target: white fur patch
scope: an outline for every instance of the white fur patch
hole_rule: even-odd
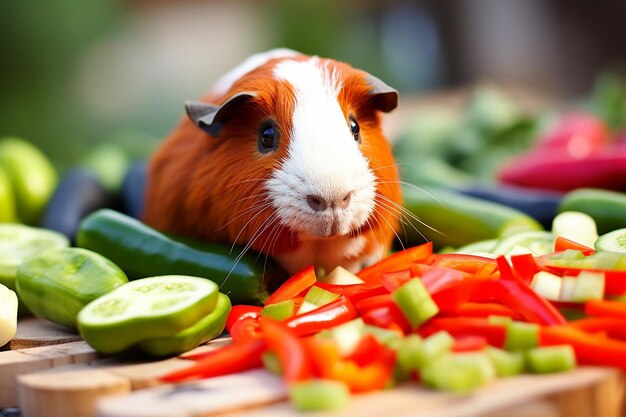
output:
[[[239,65],[218,79],[211,91],[217,95],[223,95],[230,89],[235,82],[249,72],[261,66],[270,60],[280,58],[289,58],[301,55],[299,52],[284,48],[280,48],[252,55],[245,60]]]
[[[295,107],[287,157],[266,185],[273,204],[282,222],[298,233],[301,239],[344,235],[362,226],[369,218],[374,208],[375,178],[368,165],[368,161],[363,155],[353,137],[348,123],[336,98],[343,86],[339,80],[339,75],[320,62],[319,58],[315,57],[305,61],[299,62],[289,60],[278,63],[274,69],[274,77],[289,82],[295,91]],[[318,195],[330,203],[339,201],[351,192],[351,203],[345,208],[335,207],[322,211],[315,211],[307,204],[307,195]]]

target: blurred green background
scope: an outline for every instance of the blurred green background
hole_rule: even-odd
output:
[[[2,47],[0,74],[0,134],[20,136],[37,144],[62,170],[76,163],[98,143],[119,143],[135,158],[144,158],[175,125],[183,113],[183,100],[197,98],[210,88],[216,78],[250,54],[275,47],[289,47],[308,53],[340,59],[376,74],[401,91],[403,99],[416,94],[469,85],[483,80],[526,88],[559,100],[569,100],[589,91],[596,73],[607,67],[619,68],[626,53],[623,31],[626,2],[619,0],[592,2],[581,0],[479,0],[385,1],[291,0],[235,1],[223,0],[57,0],[53,1],[3,0],[0,4],[0,36]]]

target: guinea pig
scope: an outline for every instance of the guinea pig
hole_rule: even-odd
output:
[[[150,161],[144,220],[153,227],[168,232],[209,241],[241,244],[274,259],[289,274],[311,265],[330,271],[339,265],[354,272],[381,259],[389,250],[400,221],[401,193],[397,169],[390,146],[381,129],[379,113],[392,111],[397,106],[398,92],[370,74],[334,60],[304,55],[288,49],[278,49],[252,56],[220,79],[209,93],[199,101],[186,102],[187,115],[160,146]]]

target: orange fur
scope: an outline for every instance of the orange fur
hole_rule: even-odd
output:
[[[155,228],[169,232],[210,241],[245,244],[253,241],[251,248],[269,255],[288,252],[299,247],[298,236],[285,227],[272,227],[260,232],[264,224],[274,213],[261,184],[268,179],[286,154],[295,103],[293,91],[289,85],[272,77],[271,71],[279,59],[270,61],[239,79],[223,97],[205,96],[202,101],[220,104],[233,94],[244,91],[257,91],[257,97],[233,111],[218,137],[212,137],[195,126],[189,118],[185,117],[157,151],[150,163],[146,207],[143,219]],[[374,214],[361,229],[352,233],[364,235],[367,240],[365,251],[370,251],[379,242],[389,248],[398,225],[399,209],[394,204],[401,205],[401,195],[396,168],[389,144],[381,131],[378,112],[372,108],[365,73],[335,61],[323,60],[340,72],[344,86],[338,98],[347,120],[351,113],[356,117],[361,127],[362,142],[361,149],[370,162],[370,168],[377,178],[376,190],[390,201],[376,197]],[[260,123],[269,118],[274,119],[281,136],[277,152],[262,154],[256,149]]]

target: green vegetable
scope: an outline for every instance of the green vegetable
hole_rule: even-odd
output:
[[[598,237],[598,235],[596,223],[592,217],[585,213],[576,211],[563,211],[556,215],[552,224],[552,231],[555,236],[561,236],[573,241],[589,247],[593,247],[594,243]]]
[[[328,334],[335,340],[342,356],[350,355],[354,350],[362,338],[365,325],[361,318],[357,318],[330,329]]]
[[[293,300],[285,300],[278,303],[270,304],[264,307],[261,313],[261,317],[267,317],[271,318],[275,320],[284,320],[293,316],[295,311],[295,304]]]
[[[291,402],[296,409],[300,411],[332,411],[344,409],[349,405],[350,398],[350,394],[346,385],[340,382],[331,380],[312,380],[292,384],[289,389],[289,395]]]
[[[18,222],[12,186],[8,177],[2,168],[0,166],[0,223],[7,223]]]
[[[541,225],[535,220],[524,213],[502,205],[446,191],[423,191],[405,187],[403,191],[404,205],[421,223],[414,222],[417,230],[407,227],[406,231],[409,241],[415,244],[421,243],[425,239],[433,241],[437,248],[448,246],[458,247],[482,240],[501,238],[523,231],[542,229]]]
[[[11,290],[5,286],[0,284],[0,348],[10,341],[15,336],[17,328],[18,304],[18,298],[14,291]]]
[[[0,165],[8,176],[13,188],[17,206],[18,214],[21,220],[29,224],[38,224],[44,208],[56,185],[57,179],[56,171],[43,153],[32,144],[21,139],[13,138],[5,138],[0,141]]]
[[[130,279],[167,274],[182,274],[207,278],[220,285],[220,291],[228,295],[234,304],[261,303],[267,298],[266,282],[270,281],[268,271],[264,278],[262,264],[258,263],[255,255],[248,253],[238,259],[237,252],[230,254],[231,246],[227,245],[196,242],[169,237],[145,225],[139,221],[112,210],[99,210],[86,217],[79,227],[77,238],[77,245],[102,254],[122,268]]]
[[[524,359],[524,353],[519,351],[517,352],[508,352],[504,350],[489,346],[485,352],[487,356],[491,361],[494,366],[497,377],[503,377],[512,376],[520,374],[524,371],[525,360]]]
[[[549,300],[558,301],[562,292],[562,286],[563,282],[561,277],[545,271],[540,271],[534,275],[530,286],[536,293]]]
[[[262,362],[265,369],[272,373],[276,375],[282,375],[283,372],[281,364],[277,354],[272,351],[265,351],[261,356]]]
[[[404,381],[409,379],[412,371],[416,371],[418,369],[417,364],[418,361],[417,356],[422,343],[422,338],[418,335],[413,334],[406,337],[397,343],[396,350],[396,361],[394,371],[394,376],[397,381]]]
[[[536,231],[525,231],[513,234],[498,240],[496,244],[490,252],[497,255],[505,255],[509,254],[518,248],[522,247],[526,249],[531,253],[535,255],[541,255],[553,252],[555,237],[551,232],[543,231]]]
[[[420,279],[412,279],[393,292],[392,297],[411,325],[414,329],[418,327],[427,320],[433,317],[439,312],[439,308],[434,302]]]
[[[530,350],[526,352],[526,357],[529,369],[535,373],[544,373],[561,372],[573,369],[576,365],[576,358],[573,348],[569,345],[557,346],[541,347]]]
[[[77,328],[77,315],[84,306],[99,297],[128,282],[126,275],[114,264],[100,255],[84,249],[76,248],[61,248],[46,251],[26,261],[18,267],[16,275],[16,286],[19,297],[29,310],[37,316],[73,329]]]
[[[298,311],[298,315],[316,309],[337,299],[339,295],[323,289],[319,287],[313,286],[307,292],[304,298],[304,300]]]
[[[16,289],[15,277],[18,266],[23,262],[36,255],[46,250],[54,248],[61,248],[69,246],[69,242],[66,237],[56,232],[40,229],[18,224],[0,224],[0,283],[15,291]],[[19,312],[21,316],[29,311],[21,301],[19,304]]]
[[[363,334],[370,334],[374,336],[379,342],[387,346],[395,346],[402,337],[398,332],[375,326],[371,325],[365,324],[362,330]]]
[[[491,361],[485,353],[461,353],[445,355],[430,363],[421,370],[421,379],[424,384],[435,389],[459,393],[464,393],[485,385],[495,380],[496,374],[495,368]]]
[[[513,321],[507,325],[506,333],[505,346],[506,350],[511,351],[516,351],[525,350],[536,347],[538,345],[539,331],[539,327],[535,324],[531,323],[519,322]]]
[[[167,356],[179,354],[192,349],[220,335],[224,329],[228,315],[231,309],[231,304],[229,299],[226,295],[219,293],[216,305],[212,312],[208,314],[191,326],[171,336],[167,336],[144,340],[138,343],[138,347],[143,351],[153,356]]]
[[[601,236],[597,239],[594,245],[595,249],[599,251],[606,251],[622,253],[626,253],[626,228],[622,228],[608,233]]]
[[[108,190],[114,192],[118,191],[121,187],[125,175],[130,165],[130,159],[127,153],[121,147],[114,144],[105,143],[98,146],[87,155],[82,164],[87,170],[91,171],[106,188]]]
[[[572,295],[572,302],[583,302],[592,299],[604,299],[605,277],[603,272],[597,272],[583,271],[577,276]]]
[[[558,209],[559,212],[570,211],[576,211],[585,213],[589,215],[594,219],[597,226],[598,233],[605,234],[617,229],[626,228],[626,193],[606,190],[587,188],[589,189],[579,189],[566,194],[562,200]]]
[[[83,338],[96,350],[103,353],[115,353],[127,349],[144,340],[172,336],[195,324],[203,317],[213,311],[217,303],[218,291],[217,285],[211,281],[196,277],[171,275],[146,278],[133,281],[121,286],[90,303],[79,312],[78,319],[78,327]]]
[[[417,348],[415,352],[415,366],[420,369],[426,366],[439,357],[449,352],[454,344],[454,338],[448,333],[444,331],[440,331],[423,340],[421,344]]]

